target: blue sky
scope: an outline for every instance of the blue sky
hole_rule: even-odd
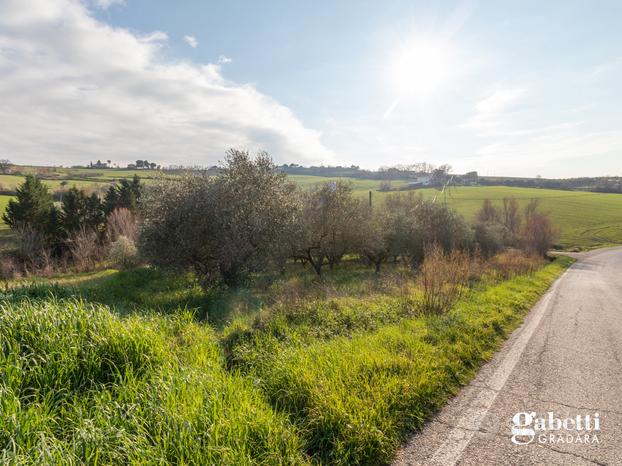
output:
[[[435,164],[450,163],[456,172],[473,170],[492,175],[565,177],[591,175],[622,175],[621,79],[622,75],[622,2],[444,1],[227,2],[143,0],[0,0],[0,71],[13,78],[0,83],[5,112],[0,111],[0,150],[15,162],[71,164],[99,158],[125,162],[144,157],[161,163],[208,165],[218,162],[228,147],[269,150],[277,162],[312,164],[354,164],[369,168],[426,161]],[[34,89],[34,95],[16,98],[16,94]]]

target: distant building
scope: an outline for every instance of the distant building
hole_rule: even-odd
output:
[[[408,182],[407,186],[412,188],[417,187],[423,186],[427,186],[431,185],[432,181],[432,175],[430,174],[420,174],[411,179],[413,180],[409,182]]]
[[[477,171],[472,171],[460,176],[460,180],[462,184],[467,185],[477,185],[479,181],[479,179]]]
[[[99,169],[108,168],[108,164],[99,160],[98,159],[96,163],[92,163],[92,161],[89,165],[90,168],[94,168]]]

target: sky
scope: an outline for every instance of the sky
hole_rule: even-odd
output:
[[[343,0],[306,2],[291,0],[252,1],[149,0],[0,0],[0,157],[22,164],[69,166],[99,160],[123,164],[142,158],[164,165],[217,165],[229,148],[269,152],[277,163],[312,165],[356,165],[367,168],[424,162],[451,165],[456,173],[475,170],[484,175],[560,177],[622,175],[622,1],[404,1]]]

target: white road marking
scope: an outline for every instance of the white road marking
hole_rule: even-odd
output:
[[[429,464],[443,466],[454,466],[457,462],[476,431],[478,431],[484,419],[497,396],[498,392],[502,389],[528,343],[538,326],[549,305],[550,301],[560,282],[566,276],[567,270],[554,284],[533,310],[531,319],[514,342],[502,361],[485,384],[489,388],[482,388],[471,402],[464,414],[457,420],[456,424],[449,433],[443,443],[434,454]]]

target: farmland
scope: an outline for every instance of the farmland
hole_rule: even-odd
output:
[[[543,210],[548,212],[561,233],[558,243],[561,248],[566,249],[578,248],[583,249],[622,243],[622,194],[612,194],[498,186],[460,187],[452,188],[443,193],[435,189],[421,189],[417,191],[427,198],[434,198],[447,203],[465,217],[470,222],[485,199],[489,199],[499,206],[504,197],[514,197],[523,205],[533,199],[539,199]],[[79,188],[106,188],[116,179],[132,177],[135,173],[142,177],[147,184],[151,178],[158,176],[158,172],[154,170],[92,169],[57,169],[51,169],[47,175],[57,178],[44,180],[52,190],[59,190],[62,179],[67,182],[66,188],[75,185]],[[366,198],[371,189],[374,203],[381,201],[388,193],[377,192],[380,182],[376,180],[347,179],[352,183],[354,194],[361,198]],[[291,175],[290,179],[305,189],[315,184],[338,179],[323,177]],[[0,185],[6,188],[14,189],[24,178],[20,176],[0,175]],[[398,189],[406,184],[407,180],[398,180],[391,183],[393,189]],[[0,209],[4,210],[10,196],[0,196]],[[34,167],[23,167],[25,172],[34,171]],[[2,223],[0,229],[7,227]]]

